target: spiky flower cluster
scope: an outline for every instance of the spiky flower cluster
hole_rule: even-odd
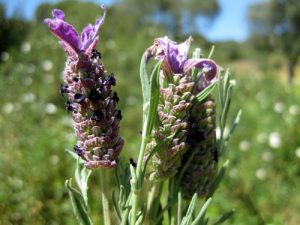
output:
[[[182,188],[186,198],[191,198],[195,192],[200,196],[205,196],[209,193],[212,182],[217,172],[218,152],[216,141],[216,134],[215,130],[216,126],[215,109],[215,103],[213,99],[208,97],[201,102],[194,104],[191,109],[191,113],[189,119],[189,125],[187,137],[188,148],[187,152],[184,156],[181,171],[183,173],[180,185]]]
[[[191,41],[191,37],[181,44],[172,41],[167,37],[156,39],[153,45],[147,50],[149,59],[155,55],[155,59],[163,61],[160,82],[161,87],[157,115],[158,113],[158,121],[154,126],[151,137],[153,138],[148,145],[148,152],[168,137],[172,136],[173,140],[164,148],[159,150],[153,157],[154,174],[158,178],[164,179],[172,177],[177,174],[182,164],[184,156],[188,151],[194,151],[189,144],[189,138],[193,128],[188,124],[192,121],[191,114],[191,110],[193,107],[195,96],[207,87],[212,81],[216,79],[217,67],[214,61],[209,59],[197,58],[188,58],[188,53]],[[192,70],[193,68],[199,71],[198,76],[192,76]]]
[[[105,18],[105,9],[103,8],[104,13],[103,17],[97,20],[95,25],[89,25],[84,28],[81,34],[80,38],[74,27],[64,21],[64,15],[63,11],[56,9],[52,12],[53,18],[44,21],[48,26],[53,34],[61,40],[60,42],[68,56],[64,72],[64,83],[61,87],[61,94],[67,93],[68,99],[66,106],[67,110],[72,113],[75,131],[78,141],[74,148],[75,152],[85,161],[85,166],[88,168],[107,167],[108,168],[116,166],[119,154],[123,146],[124,141],[119,135],[119,123],[122,117],[121,111],[117,109],[117,104],[119,100],[117,93],[112,91],[110,87],[115,86],[116,82],[114,74],[106,72],[103,65],[100,60],[101,58],[100,54],[95,48],[98,38],[97,33]]]

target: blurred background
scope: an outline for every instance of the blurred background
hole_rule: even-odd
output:
[[[51,9],[58,8],[65,10],[66,19],[80,31],[86,23],[94,23],[95,19],[101,15],[100,2],[108,6],[108,12],[105,23],[101,30],[100,39],[98,46],[107,70],[117,75],[117,90],[121,99],[119,104],[122,111],[121,132],[126,141],[122,154],[123,158],[136,157],[140,139],[139,132],[141,128],[141,91],[138,70],[140,58],[144,50],[152,44],[154,38],[167,35],[179,42],[184,40],[190,35],[194,37],[193,47],[200,47],[204,56],[208,56],[211,46],[215,44],[215,52],[213,58],[222,68],[229,68],[233,77],[237,82],[232,105],[231,121],[240,107],[243,111],[241,122],[222,160],[230,159],[231,163],[226,177],[215,197],[209,212],[213,218],[234,207],[237,212],[228,224],[271,225],[283,224],[292,225],[300,225],[300,104],[300,69],[299,65],[300,43],[300,0],[246,0],[242,1],[226,0],[154,0],[148,1],[128,0],[78,1],[38,0],[0,0],[0,135],[1,139],[0,156],[0,224],[76,224],[64,184],[65,179],[73,176],[74,162],[64,149],[72,149],[75,142],[71,119],[65,109],[64,100],[58,91],[62,80],[62,73],[66,56],[56,39],[42,22],[44,18],[51,17]],[[100,206],[98,173],[94,172],[90,182],[93,219],[99,224]]]

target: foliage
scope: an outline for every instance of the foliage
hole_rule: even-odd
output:
[[[289,0],[285,1],[277,0],[270,0],[265,2],[252,5],[249,9],[249,15],[252,25],[253,30],[256,35],[256,39],[261,40],[260,42],[263,42],[263,40],[269,39],[269,43],[265,42],[266,45],[270,44],[275,49],[281,49],[285,55],[288,61],[288,77],[290,82],[295,74],[295,67],[297,63],[300,53],[300,2],[296,0]]]
[[[196,26],[196,19],[207,19],[211,20],[216,17],[219,11],[219,5],[218,1],[214,0],[208,1],[186,0],[157,0],[147,1],[142,4],[137,0],[125,0],[121,3],[128,9],[140,20],[138,21],[146,20],[155,21],[165,26],[169,32],[171,34],[177,37],[183,34],[189,33],[197,31]],[[131,7],[135,5],[139,5],[139,7]]]
[[[7,19],[5,16],[5,10],[3,6],[4,5],[0,5],[0,41],[1,39],[0,46],[0,52],[6,51],[8,49],[12,46],[16,45],[20,45],[23,39],[27,34],[29,26],[29,24],[21,19],[16,17]]]

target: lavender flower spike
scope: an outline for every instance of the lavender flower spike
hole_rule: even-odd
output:
[[[188,54],[192,38],[188,38],[185,42],[178,44],[167,37],[163,37],[155,40],[152,46],[147,49],[147,60],[153,57],[157,60],[163,60],[161,72],[159,77],[161,86],[157,112],[158,120],[153,127],[151,135],[151,139],[147,146],[147,150],[148,154],[161,142],[172,135],[174,136],[173,140],[169,142],[165,148],[158,151],[152,158],[153,172],[156,177],[160,179],[165,179],[175,176],[181,168],[182,164],[182,159],[190,148],[189,144],[187,139],[191,132],[190,124],[191,110],[193,107],[195,97],[209,85],[216,78],[217,72],[217,66],[215,62],[209,59],[197,58],[188,58]],[[195,67],[196,76],[192,72]]]
[[[67,95],[68,99],[66,105],[67,111],[72,113],[74,124],[75,132],[78,139],[77,143],[74,147],[74,151],[84,160],[86,168],[94,168],[101,167],[110,168],[116,166],[120,152],[123,146],[124,141],[119,135],[119,123],[122,117],[121,111],[116,108],[119,100],[117,93],[112,91],[111,87],[116,85],[116,80],[113,73],[107,73],[101,61],[101,55],[95,48],[98,39],[97,33],[104,20],[105,12],[103,17],[97,20],[95,25],[89,25],[84,28],[80,38],[73,26],[64,21],[64,12],[55,8],[52,13],[54,18],[44,20],[53,34],[62,40],[62,44],[68,55],[68,59],[65,66],[64,75],[65,84],[61,86],[61,93]]]
[[[63,11],[59,9],[54,9],[52,12],[53,19],[48,18],[43,21],[49,28],[52,33],[56,36],[63,41],[63,47],[66,44],[72,48],[77,54],[88,49],[92,44],[95,45],[93,42],[98,40],[97,35],[100,28],[104,21],[106,13],[106,10],[104,6],[101,6],[104,13],[102,17],[96,20],[95,26],[90,24],[85,27],[81,33],[80,38],[74,27],[68,23],[63,20],[65,16]]]

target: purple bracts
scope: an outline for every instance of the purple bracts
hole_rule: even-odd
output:
[[[80,38],[73,26],[64,21],[64,15],[63,11],[56,9],[52,11],[54,19],[45,19],[45,22],[48,26],[53,34],[59,38],[63,47],[68,54],[68,58],[64,72],[64,78],[65,84],[61,86],[61,94],[67,93],[68,99],[66,105],[67,111],[72,113],[75,131],[78,141],[73,150],[85,161],[85,166],[88,168],[104,167],[109,168],[116,166],[119,155],[124,143],[123,139],[119,135],[119,123],[122,117],[121,111],[117,109],[117,104],[119,100],[117,93],[112,91],[110,87],[115,86],[116,82],[114,75],[107,72],[100,60],[101,58],[100,54],[95,48],[98,38],[97,33],[104,20],[106,10],[102,7],[104,11],[103,17],[97,20],[95,25],[89,25],[84,28]]]
[[[106,10],[104,6],[101,6],[104,13],[102,17],[96,20],[95,26],[90,24],[85,27],[81,33],[80,38],[74,27],[65,21],[64,20],[65,15],[63,11],[59,9],[54,9],[52,12],[53,19],[48,18],[43,21],[49,28],[52,33],[64,42],[63,44],[68,44],[74,51],[78,53],[86,51],[91,46],[95,45],[94,41],[97,41],[97,34],[100,28],[104,21],[106,13]]]
[[[155,39],[154,43],[151,47],[147,49],[147,56],[148,62],[154,55],[156,60],[163,60],[163,64],[162,66],[164,73],[171,76],[174,74],[180,74],[184,75],[189,73],[191,69],[195,68],[202,71],[202,75],[195,83],[195,89],[199,92],[206,88],[208,85],[216,79],[217,70],[217,66],[215,62],[211,59],[197,58],[188,58],[188,54],[192,38],[188,38],[186,41],[179,44],[171,40],[167,37],[159,38]]]

